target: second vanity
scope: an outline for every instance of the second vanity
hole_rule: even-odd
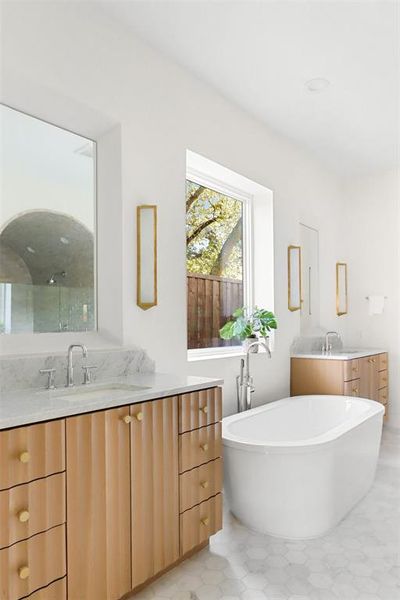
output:
[[[355,396],[375,400],[385,405],[385,420],[388,415],[388,353],[381,350],[341,350],[324,353],[318,351],[301,354],[293,354],[291,358],[291,396],[315,394],[321,394]]]
[[[10,393],[0,401],[0,600],[15,600],[29,596],[33,600],[116,600],[133,590],[138,590],[162,572],[208,543],[208,538],[222,528],[222,479],[221,434],[222,403],[221,380],[193,377],[177,377],[148,373],[139,373],[132,377],[114,381],[106,385],[94,385],[67,393],[57,390]]]

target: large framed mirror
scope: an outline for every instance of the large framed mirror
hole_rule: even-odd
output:
[[[97,327],[96,304],[96,142],[6,106],[0,104],[2,150],[0,162],[1,179],[0,228],[0,334],[94,331]]]

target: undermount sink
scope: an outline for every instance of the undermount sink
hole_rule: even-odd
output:
[[[106,383],[104,384],[93,384],[85,386],[81,385],[68,388],[51,390],[51,396],[55,399],[67,399],[72,401],[89,400],[95,400],[108,395],[114,400],[120,397],[125,397],[131,393],[139,392],[150,388],[147,386],[143,386],[131,384]]]

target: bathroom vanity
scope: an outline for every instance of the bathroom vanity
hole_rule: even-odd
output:
[[[206,545],[210,536],[222,528],[222,464],[221,455],[222,381],[195,377],[167,378],[153,374],[140,374],[140,390],[130,391],[119,388],[114,401],[111,392],[96,395],[96,385],[91,386],[92,396],[85,401],[76,394],[56,396],[57,391],[15,393],[3,398],[0,404],[0,600],[16,600],[28,596],[32,600],[117,600],[132,590],[137,590],[176,563]]]
[[[374,350],[356,350],[352,351],[340,350],[341,351],[324,354],[320,352],[313,352],[306,354],[296,354],[291,357],[291,396],[315,394],[321,394],[355,396],[374,400],[383,404],[385,408],[385,418],[388,418],[388,354],[382,351]]]

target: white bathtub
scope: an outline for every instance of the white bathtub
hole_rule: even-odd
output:
[[[252,529],[275,536],[294,539],[303,539],[321,536],[334,527],[366,493],[373,482],[380,445],[384,408],[378,402],[359,398],[339,396],[300,396],[281,400],[223,419],[222,430],[224,448],[225,494],[233,514]]]

